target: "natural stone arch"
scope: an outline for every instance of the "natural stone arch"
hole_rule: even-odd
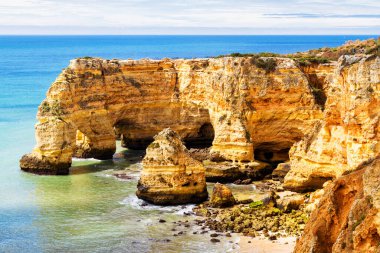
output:
[[[196,105],[188,104],[170,103],[162,107],[154,109],[150,108],[130,108],[125,110],[119,118],[117,122],[114,126],[117,134],[121,136],[121,145],[127,148],[144,150],[153,140],[154,136],[164,129],[170,127],[179,134],[186,144],[198,141],[203,141],[200,130],[202,127],[208,125],[212,127],[208,110],[207,108],[200,108]],[[144,120],[137,120],[133,118],[133,115],[138,115],[143,116]]]
[[[184,138],[184,141],[187,148],[206,148],[211,147],[214,140],[215,135],[215,131],[213,126],[210,122],[206,122],[201,125],[200,126],[195,136],[187,137]]]
[[[109,116],[106,112],[98,112],[96,113],[91,113],[83,120],[79,120],[75,121],[75,125],[77,129],[76,141],[78,150],[75,152],[75,156],[82,158],[93,158],[102,160],[111,159],[113,155],[116,150],[116,136],[112,121]],[[80,142],[78,138],[82,137],[83,143]]]
[[[111,158],[115,148],[116,133],[122,135],[126,145],[145,147],[150,141],[152,137],[166,127],[171,127],[186,141],[205,138],[200,135],[202,126],[213,127],[214,136],[211,149],[212,156],[222,160],[248,162],[254,159],[253,150],[257,139],[272,136],[288,139],[292,138],[290,132],[283,131],[281,135],[277,135],[278,128],[273,126],[294,124],[294,128],[302,133],[321,118],[321,110],[316,104],[306,78],[302,72],[291,59],[276,58],[277,67],[272,74],[255,66],[250,59],[226,57],[219,59],[180,60],[125,60],[79,59],[71,61],[70,66],[63,71],[49,90],[45,101],[41,104],[37,117],[39,121],[36,128],[37,144],[34,152],[22,158],[21,166],[24,170],[32,171],[39,167],[51,170],[50,174],[54,174],[58,168],[65,167],[67,174],[75,148],[77,130],[83,133],[90,143],[84,157]],[[47,133],[42,133],[41,128],[45,123],[56,127],[46,128]],[[63,131],[65,135],[70,136],[67,141],[59,138]],[[60,121],[61,127],[55,126],[54,120]]]

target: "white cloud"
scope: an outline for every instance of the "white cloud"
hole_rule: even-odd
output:
[[[244,0],[186,0],[178,1],[163,0],[159,1],[154,0],[41,0],[0,0],[0,33],[81,33],[85,34],[92,33],[98,34],[117,33],[199,33],[235,33],[260,34],[264,33],[311,34],[315,33],[324,34],[357,34],[362,33],[379,34],[380,15],[380,0],[366,0],[332,1],[320,0],[308,1],[292,0],[288,1],[272,0],[258,0],[254,1]]]

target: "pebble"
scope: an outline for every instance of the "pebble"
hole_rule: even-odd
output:
[[[214,243],[220,242],[220,240],[215,238],[210,239],[210,241]]]
[[[275,235],[271,235],[270,237],[269,235],[269,239],[273,241],[273,240],[277,240],[277,237]]]
[[[160,224],[161,223],[165,223],[166,221],[167,220],[159,219]]]

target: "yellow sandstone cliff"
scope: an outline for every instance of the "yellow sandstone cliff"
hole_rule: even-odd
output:
[[[362,162],[379,154],[379,107],[380,85],[380,57],[365,55],[343,56],[336,62],[301,66],[291,58],[271,57],[260,58],[260,65],[255,57],[230,57],[203,59],[121,60],[107,60],[91,58],[73,60],[52,85],[40,106],[37,117],[36,134],[37,143],[32,153],[24,156],[20,162],[22,170],[43,174],[68,174],[72,156],[105,159],[111,158],[115,150],[115,140],[119,135],[125,147],[144,149],[153,141],[153,136],[168,126],[178,133],[188,146],[212,140],[211,154],[215,161],[231,161],[240,164],[250,163],[256,159],[277,162],[282,162],[290,159],[290,171],[285,179],[285,187],[301,191],[321,187],[326,180],[335,178],[353,169]],[[273,63],[275,68],[266,68],[265,63]]]
[[[310,190],[320,187],[327,178],[333,179],[353,170],[360,164],[380,154],[380,58],[372,56],[342,56],[339,60],[326,90],[326,101],[323,119],[310,131],[306,134],[304,139],[293,146],[290,152],[291,171],[285,176],[285,187],[295,190]]]
[[[312,89],[306,76],[292,59],[276,58],[277,66],[275,70],[270,72],[256,66],[250,57],[246,58],[227,57],[216,59],[179,60],[124,60],[81,59],[73,60],[52,85],[40,107],[37,117],[36,134],[37,144],[32,153],[22,158],[21,166],[24,170],[39,173],[52,173],[67,172],[73,155],[103,159],[112,157],[115,147],[116,134],[120,135],[125,146],[135,148],[144,148],[153,140],[153,136],[166,127],[171,127],[188,143],[201,141],[210,138],[210,127],[213,132],[212,153],[226,160],[243,161],[252,161],[254,157],[254,149],[275,153],[288,148],[303,137],[304,133],[322,118],[322,110],[315,100]],[[66,168],[66,171],[57,171],[56,168]]]
[[[359,253],[363,252],[372,253],[376,253],[380,252],[380,187],[379,183],[380,173],[380,156],[360,165],[356,171],[341,177],[327,186],[318,206],[311,215],[306,227],[303,235],[297,243],[294,252],[297,253],[323,252],[342,253]]]

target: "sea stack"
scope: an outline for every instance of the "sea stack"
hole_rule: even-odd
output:
[[[205,177],[205,170],[202,163],[192,158],[184,145],[179,135],[170,128],[166,128],[154,137],[154,141],[148,146],[143,162],[143,167],[136,194],[139,198],[158,205],[170,205],[190,203],[199,203],[206,200],[208,196]]]

